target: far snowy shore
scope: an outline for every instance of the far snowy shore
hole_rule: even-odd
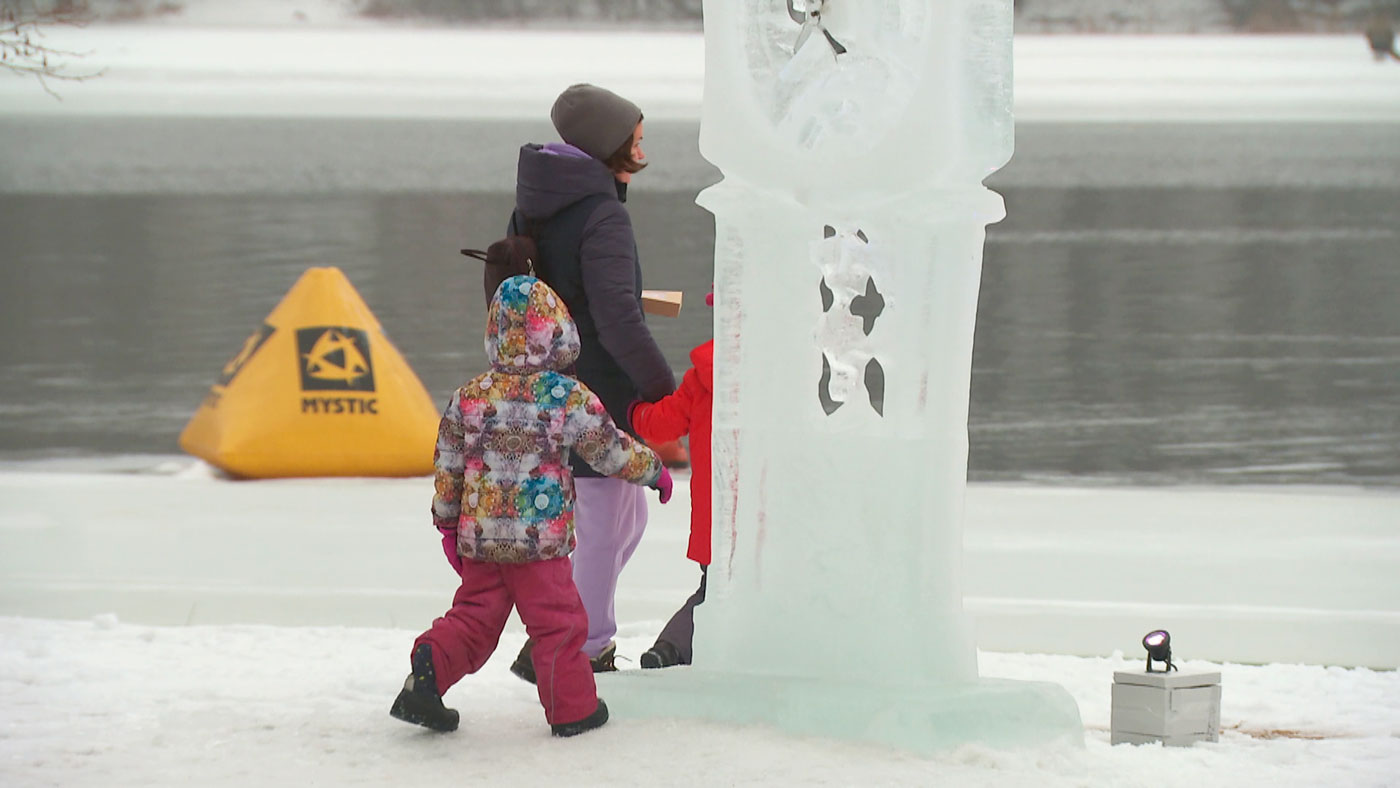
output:
[[[103,73],[87,82],[50,82],[62,101],[45,93],[33,79],[0,78],[0,114],[503,118],[542,117],[559,90],[578,80],[604,84],[638,101],[652,118],[698,119],[703,85],[703,37],[696,33],[578,32],[430,29],[358,22],[336,27],[249,26],[97,25],[84,29],[52,28],[45,39],[52,47],[88,54],[70,62],[73,73]],[[1374,62],[1361,35],[1348,36],[1020,36],[1015,39],[1015,110],[1018,121],[1327,121],[1400,122],[1400,64]]]

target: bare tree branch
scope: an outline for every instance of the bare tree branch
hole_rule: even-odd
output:
[[[61,100],[61,96],[50,86],[49,80],[84,81],[101,75],[103,70],[75,71],[70,60],[83,58],[90,53],[73,51],[52,46],[45,41],[45,29],[54,26],[83,27],[91,20],[85,10],[57,9],[41,11],[22,3],[14,4],[0,1],[0,70],[24,76],[35,76],[44,90],[56,99]]]

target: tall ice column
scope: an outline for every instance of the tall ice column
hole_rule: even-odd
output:
[[[1011,0],[806,0],[705,0],[706,76],[700,150],[725,176],[698,199],[716,218],[716,349],[714,407],[714,547],[707,601],[697,609],[693,668],[652,671],[599,683],[617,715],[648,713],[772,723],[790,730],[879,741],[926,752],[967,740],[1006,745],[1082,736],[1077,707],[1064,688],[1049,684],[978,679],[975,646],[961,600],[962,510],[967,464],[967,422],[972,349],[985,227],[1005,216],[1001,198],[981,183],[1011,156]]]

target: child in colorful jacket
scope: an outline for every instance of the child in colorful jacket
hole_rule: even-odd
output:
[[[412,670],[391,709],[391,716],[439,731],[456,730],[460,714],[442,705],[442,694],[465,675],[478,671],[494,651],[513,605],[517,609],[531,639],[539,698],[554,735],[571,736],[603,725],[609,716],[605,703],[597,697],[592,669],[582,649],[588,629],[587,615],[572,580],[568,556],[575,546],[573,478],[568,463],[571,450],[601,473],[659,489],[663,503],[670,499],[671,478],[655,453],[617,428],[596,395],[580,382],[562,373],[578,357],[580,337],[564,303],[548,285],[533,277],[516,275],[501,283],[488,310],[486,353],[493,367],[455,392],[441,420],[434,461],[436,470],[432,512],[447,558],[462,579],[450,609],[416,640],[411,655]]]
[[[707,569],[711,556],[711,454],[713,363],[713,339],[693,349],[689,355],[693,365],[685,374],[678,390],[654,403],[634,402],[628,411],[633,427],[644,440],[654,442],[672,440],[687,434],[691,464],[691,523],[687,557],[700,564],[701,577],[698,589],[668,621],[652,647],[639,658],[641,668],[659,668],[692,664],[693,609],[704,601]],[[706,297],[707,304],[713,305],[713,293]]]

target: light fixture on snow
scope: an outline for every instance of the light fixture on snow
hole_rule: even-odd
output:
[[[1166,630],[1154,630],[1143,637],[1142,644],[1148,653],[1147,660],[1146,672],[1153,673],[1153,661],[1165,663],[1165,666],[1161,672],[1168,672],[1177,669],[1171,660],[1170,635]]]
[[[1219,671],[1183,673],[1172,663],[1169,632],[1159,629],[1147,633],[1141,641],[1148,653],[1146,671],[1115,671],[1111,697],[1110,744],[1141,744],[1158,742],[1171,746],[1188,746],[1197,741],[1218,741],[1221,692]],[[1163,669],[1154,671],[1153,662],[1166,663]]]

